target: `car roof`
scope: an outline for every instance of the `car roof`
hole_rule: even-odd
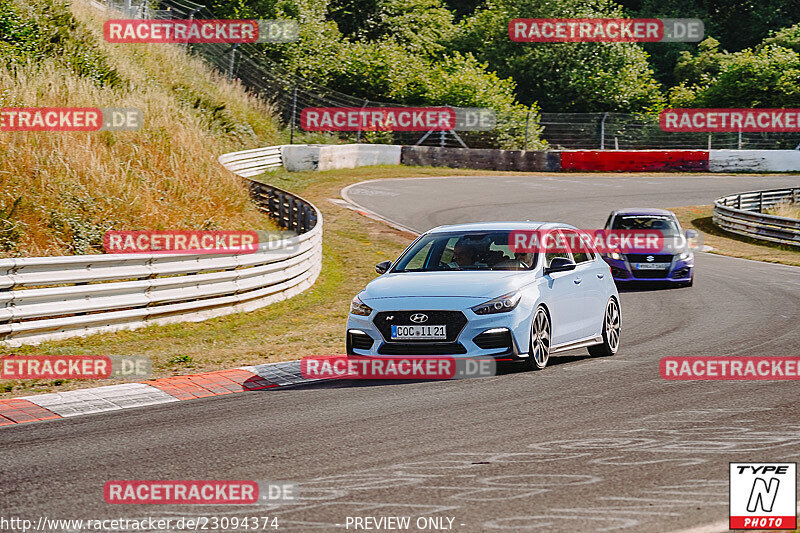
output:
[[[502,231],[525,230],[547,229],[560,227],[569,228],[575,227],[562,223],[523,221],[503,221],[501,222],[480,222],[449,225],[444,225],[433,228],[425,233],[444,233],[464,231]]]
[[[657,215],[676,216],[671,211],[663,209],[655,208],[629,208],[612,211],[612,214],[617,215]]]

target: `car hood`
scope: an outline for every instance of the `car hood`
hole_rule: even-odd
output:
[[[385,274],[370,282],[359,297],[363,300],[382,298],[425,297],[469,297],[489,299],[508,293],[535,279],[535,274],[531,272],[507,271],[464,271],[446,272],[423,272],[391,273]]]
[[[662,247],[659,251],[655,251],[651,248],[644,248],[638,249],[634,247],[628,248],[625,253],[644,254],[670,254],[674,255],[689,250],[688,241],[680,235],[666,235],[663,240]]]

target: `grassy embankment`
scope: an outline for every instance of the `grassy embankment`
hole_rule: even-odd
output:
[[[79,0],[70,9],[58,0],[0,0],[0,107],[125,107],[142,109],[145,123],[141,130],[129,132],[0,132],[0,254],[5,257],[101,253],[102,235],[108,229],[266,229],[270,222],[254,208],[241,181],[220,167],[216,159],[222,153],[272,144],[280,134],[268,106],[210,71],[199,59],[188,58],[178,45],[111,45],[102,39],[102,12]]]

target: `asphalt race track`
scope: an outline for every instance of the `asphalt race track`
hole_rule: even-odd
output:
[[[553,358],[545,372],[511,373],[486,379],[405,383],[353,383],[249,393],[10,427],[0,429],[0,515],[28,518],[123,518],[210,516],[278,516],[281,531],[344,531],[347,517],[412,516],[412,532],[418,517],[452,517],[452,531],[674,531],[718,522],[711,530],[727,531],[728,463],[734,461],[796,461],[800,453],[799,382],[666,382],[659,377],[658,360],[665,355],[797,355],[800,339],[800,269],[698,253],[696,282],[693,288],[623,292],[623,334],[620,352],[612,358],[591,359],[584,349]],[[798,185],[800,177],[609,177],[561,175],[550,177],[488,177],[407,179],[364,183],[349,189],[349,197],[362,206],[419,232],[441,223],[520,219],[565,221],[584,228],[602,227],[610,209],[637,206],[663,207],[708,204],[723,194]],[[295,503],[232,507],[106,505],[103,499],[103,483],[116,479],[234,479],[292,481],[300,484],[300,499]]]

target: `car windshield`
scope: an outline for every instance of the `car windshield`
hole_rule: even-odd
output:
[[[611,229],[620,230],[659,230],[665,233],[670,234],[678,233],[679,229],[674,219],[667,215],[617,215],[614,219],[613,225]]]
[[[536,253],[516,253],[511,251],[508,246],[510,231],[491,231],[489,232],[468,232],[436,233],[423,236],[410,247],[400,258],[393,267],[392,272],[419,272],[461,270],[529,270],[535,266]]]

